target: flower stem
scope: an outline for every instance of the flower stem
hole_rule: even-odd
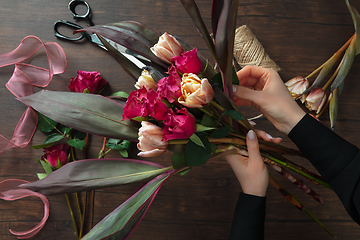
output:
[[[79,237],[78,232],[78,231],[74,215],[71,205],[68,194],[65,194],[66,199],[69,209],[73,224],[74,228],[74,233],[77,238]]]

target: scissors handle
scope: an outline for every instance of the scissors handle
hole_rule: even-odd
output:
[[[70,28],[77,29],[82,29],[82,27],[74,23],[67,21],[63,20],[59,20],[54,23],[54,35],[59,38],[62,39],[73,41],[77,41],[83,39],[84,37],[88,38],[88,34],[86,32],[82,32],[80,36],[78,37],[69,37],[60,33],[58,30],[59,25],[64,25]]]
[[[94,25],[90,18],[91,13],[91,9],[88,3],[83,0],[73,0],[69,2],[68,7],[74,18],[74,19],[78,18],[85,19],[86,21],[90,26],[94,26]],[[86,13],[81,15],[79,14],[77,14],[76,10],[75,10],[78,5],[85,5],[87,9],[87,11]]]

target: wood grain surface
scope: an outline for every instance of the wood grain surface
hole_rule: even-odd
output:
[[[281,68],[280,74],[284,81],[296,76],[306,76],[335,53],[354,33],[353,23],[344,0],[303,0],[299,1],[281,0],[239,0],[237,25],[247,25],[263,45],[270,56]],[[231,169],[224,159],[209,161],[205,166],[194,168],[184,176],[176,175],[164,184],[145,217],[129,239],[167,240],[194,239],[228,239],[232,218],[240,187]],[[71,77],[75,77],[78,70],[99,71],[109,83],[109,87],[104,91],[105,95],[115,91],[132,91],[134,82],[108,53],[86,40],[77,43],[58,40],[53,33],[53,24],[57,19],[73,20],[67,8],[68,0],[47,1],[43,0],[0,0],[0,55],[9,52],[16,48],[22,39],[29,35],[35,35],[45,42],[57,42],[62,46],[67,57],[68,65],[66,72],[55,76],[47,89],[63,91],[68,91],[67,86]],[[92,9],[92,19],[95,24],[103,24],[128,20],[138,21],[157,31],[178,35],[191,45],[197,47],[203,56],[211,58],[206,46],[179,0],[87,0]],[[267,198],[265,240],[281,239],[306,240],[333,239],[306,214],[296,209],[273,188],[269,187]],[[324,199],[325,204],[321,205],[287,182],[284,178],[273,173],[278,180],[289,189],[329,228],[341,239],[348,240],[360,239],[360,227],[352,221],[334,192],[322,187],[314,186]],[[338,121],[334,132],[360,147],[360,62],[357,56],[347,78],[340,102]],[[8,240],[16,238],[9,233],[8,229],[26,230],[34,226],[41,220],[43,213],[43,205],[39,199],[31,197],[13,202],[0,201],[0,239]],[[28,146],[22,149],[10,149],[0,155],[0,181],[12,178],[36,181],[36,173],[44,171],[34,159],[41,158],[42,150],[35,150]],[[41,240],[48,239],[75,239],[71,220],[64,196],[49,196],[51,207],[49,219],[44,228],[33,239]],[[5,86],[13,71],[13,66],[0,68],[0,133],[10,138],[19,118],[26,107],[16,100]],[[96,223],[118,206],[138,188],[137,184],[96,191],[94,223]],[[283,139],[283,145],[294,147],[288,138],[277,130],[265,119],[258,119],[257,127]],[[196,0],[205,22],[210,28],[211,0]],[[100,149],[102,140],[100,137],[92,137],[90,157],[95,157]],[[40,53],[31,59],[31,63],[47,66],[44,55]],[[153,159],[158,163],[170,166],[170,153]],[[41,144],[47,136],[37,131],[31,144]],[[313,169],[306,159],[293,159],[298,163]],[[320,117],[324,124],[329,125],[328,113]],[[360,11],[360,1],[351,0],[351,4]],[[246,109],[247,116],[256,115],[254,111]],[[136,158],[136,148],[129,156]],[[118,157],[117,153],[111,153],[111,157]],[[78,24],[86,26],[81,20]]]

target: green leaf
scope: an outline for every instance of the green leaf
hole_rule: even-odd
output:
[[[43,144],[52,144],[61,140],[65,137],[64,136],[58,133],[52,133],[54,134],[50,134],[46,139]]]
[[[238,121],[244,120],[244,118],[240,112],[235,110],[228,110],[224,112],[223,115],[229,116],[234,119]]]
[[[331,129],[334,130],[337,118],[338,102],[344,86],[344,82],[341,83],[339,87],[335,89],[332,93],[333,94],[329,104],[329,113]]]
[[[47,175],[51,173],[52,172],[53,172],[52,168],[48,161],[47,160],[45,161],[39,160],[40,163],[44,169]]]
[[[22,185],[22,187],[38,192],[45,195],[51,195],[85,191],[115,186],[137,182],[141,182],[146,181],[167,171],[170,168],[165,168],[158,164],[146,161],[142,161],[129,159],[92,159],[88,160],[80,160],[68,163],[59,169],[53,172],[47,177],[38,181]]]
[[[37,128],[41,131],[47,133],[48,133],[55,129],[58,123],[55,121],[51,119],[36,111],[36,113],[38,117],[38,123]]]
[[[227,126],[225,126],[220,128],[219,128],[214,131],[210,134],[210,137],[217,138],[222,138],[227,136],[231,130],[231,127]]]
[[[221,72],[218,72],[218,73],[214,75],[211,79],[212,83],[220,89],[223,90],[223,85]]]
[[[163,184],[174,172],[174,171],[165,173],[157,177],[148,183],[133,195],[96,225],[92,228],[90,232],[85,235],[81,240],[92,240],[105,239],[111,237],[111,239],[126,239],[131,233],[141,220],[150,206],[157,193]]]
[[[179,169],[184,167],[188,165],[188,164],[185,157],[185,153],[183,152],[181,153],[173,153],[172,158],[172,165],[174,169]]]
[[[83,150],[83,149],[85,146],[85,141],[83,140],[79,140],[81,139],[73,138],[75,139],[70,139],[66,142],[71,146],[77,148],[81,150]]]
[[[350,4],[348,0],[346,0],[346,4],[351,14],[352,19],[354,24],[356,35],[356,41],[355,45],[356,53],[355,55],[358,55],[360,52],[360,38],[357,37],[360,36],[360,16],[356,9],[352,6]]]
[[[232,70],[233,68],[232,75],[232,84],[239,85],[239,79],[238,79],[236,70],[234,66],[233,66]]]
[[[202,132],[210,130],[214,130],[216,128],[212,127],[208,127],[200,124],[196,124],[196,132]]]
[[[116,92],[110,95],[112,96],[116,96],[120,97],[125,98],[127,99],[129,96],[129,94],[123,91],[120,91]]]
[[[201,147],[205,148],[204,144],[203,143],[199,137],[196,133],[195,133],[191,135],[189,139],[196,144]]]
[[[201,140],[205,147],[205,148],[198,145],[192,141],[190,141],[186,144],[185,151],[185,156],[189,166],[200,166],[207,162],[207,161],[211,155],[211,145],[207,138],[205,137],[201,137]]]
[[[123,156],[125,158],[129,157],[128,156],[128,153],[126,149],[120,149],[118,150],[122,157]]]
[[[49,175],[45,173],[37,173],[38,179],[40,180],[46,177],[47,176]]]
[[[205,114],[204,114],[202,119],[201,121],[201,125],[209,127],[213,127],[213,128],[217,127],[217,122],[211,117]]]
[[[184,170],[179,172],[180,175],[183,176],[188,173],[191,169],[192,168],[188,168]]]
[[[80,93],[71,92],[49,91],[40,91],[40,92],[24,97],[17,99],[30,106],[50,118],[65,125],[82,131],[101,136],[112,138],[116,138],[130,140],[137,140],[139,124],[132,122],[129,120],[122,121],[123,107],[125,106],[100,95]]]
[[[73,138],[81,139],[81,140],[85,138],[87,134],[87,133],[80,131],[79,131],[75,129],[73,129],[72,132],[72,134],[71,134]]]
[[[73,128],[60,124],[59,129],[63,134],[67,136],[70,132],[72,129]]]

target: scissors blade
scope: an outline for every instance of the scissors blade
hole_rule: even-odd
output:
[[[105,38],[104,38],[107,42],[119,52],[123,55],[133,63],[139,68],[141,69],[145,67],[147,66],[136,57],[126,52],[127,50],[127,48],[109,39]],[[91,36],[90,34],[91,40],[91,41],[97,44],[97,45],[105,50],[107,50],[106,47],[105,47],[97,36],[96,34],[92,34]],[[145,59],[143,60],[150,61],[146,59]]]

